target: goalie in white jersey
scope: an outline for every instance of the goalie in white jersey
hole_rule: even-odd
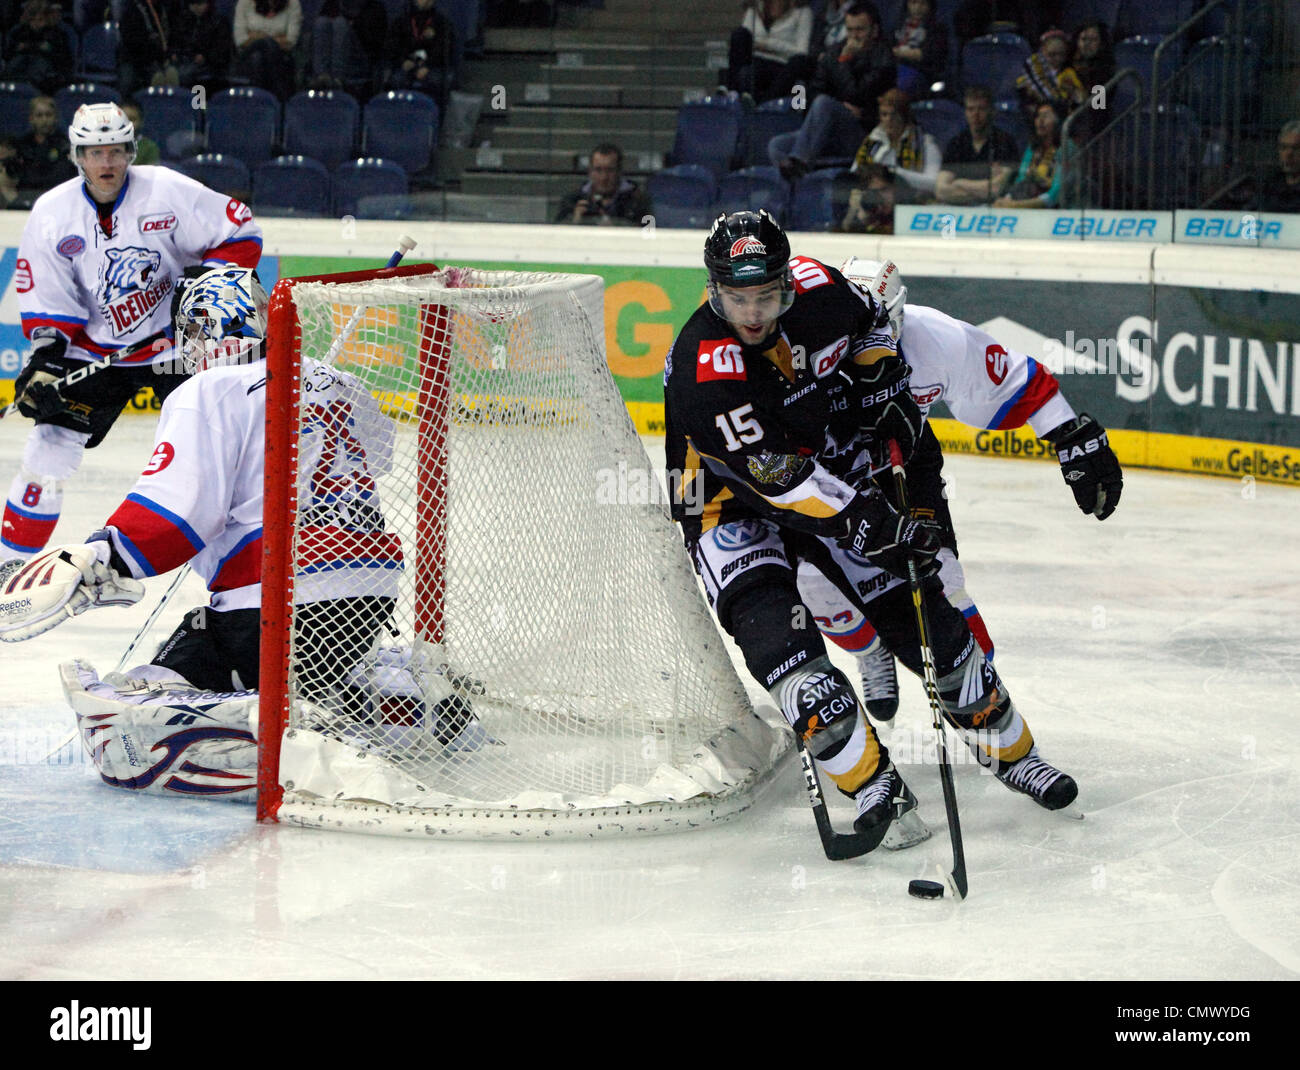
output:
[[[130,398],[147,385],[162,399],[184,380],[171,359],[173,295],[184,272],[206,265],[256,266],[261,254],[261,232],[246,206],[175,171],[158,166],[134,166],[135,130],[117,104],[83,104],[67,131],[79,177],[60,184],[37,199],[23,232],[16,267],[16,286],[24,334],[32,341],[32,352],[14,385],[19,412],[36,420],[24,449],[20,471],[12,480],[0,525],[0,560],[29,557],[47,545],[61,512],[63,483],[78,470],[84,449],[98,446]],[[115,362],[76,383],[60,388],[59,382],[74,371],[111,356]]]
[[[1003,347],[986,331],[930,307],[907,303],[907,288],[895,263],[850,257],[841,268],[846,277],[886,305],[901,355],[911,368],[910,392],[924,416],[939,399],[945,402],[954,418],[973,427],[1003,430],[1027,425],[1057,453],[1064,478],[1081,510],[1103,521],[1113,513],[1122,495],[1122,472],[1101,425],[1090,416],[1076,414],[1050,371],[1027,354]],[[884,648],[870,624],[819,571],[804,566],[798,576],[800,594],[827,637],[858,658],[867,710],[878,720],[891,720],[899,702],[894,656]],[[967,591],[941,474],[943,459],[939,443],[928,423],[907,466],[913,515],[940,524],[944,545],[937,555],[945,596],[966,618],[969,628],[991,662],[994,642]]]
[[[144,595],[140,580],[190,563],[212,592],[208,605],[191,612],[149,663],[100,682],[91,666],[77,660],[62,667],[64,686],[103,779],[115,786],[172,793],[252,796],[256,786],[255,714],[259,667],[266,371],[262,361],[268,298],[250,269],[224,267],[195,279],[178,305],[177,344],[189,378],[163,404],[153,456],[125,499],[84,545],[57,548],[0,570],[0,640],[30,639],[89,607],[132,604]],[[355,377],[306,359],[301,373],[312,407],[299,439],[300,559],[295,584],[294,666],[308,698],[360,716],[394,691],[428,697],[431,684],[398,652],[373,649],[392,613],[403,557],[399,538],[386,529],[374,479],[390,466],[395,432],[371,394]],[[472,711],[445,686],[430,702],[442,743],[472,744]],[[366,657],[379,667],[359,681],[353,670]],[[383,696],[367,692],[378,676],[387,684]]]

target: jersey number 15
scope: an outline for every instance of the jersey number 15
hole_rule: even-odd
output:
[[[743,444],[751,444],[760,440],[764,433],[757,420],[752,418],[753,404],[747,404],[715,417],[715,422],[723,436],[728,452],[738,451]]]

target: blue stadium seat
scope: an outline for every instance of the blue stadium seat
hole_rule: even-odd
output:
[[[120,41],[120,31],[117,23],[105,21],[91,25],[83,33],[80,40],[80,57],[76,66],[76,77],[80,80],[105,84],[116,84],[118,77],[118,53]]]
[[[83,82],[75,83],[58,90],[54,96],[61,123],[65,126],[69,124],[78,107],[83,104],[105,102],[121,103],[121,94],[114,88],[103,84]]]
[[[1204,0],[1123,0],[1114,28],[1118,28],[1124,37],[1152,34],[1168,34],[1174,31],[1200,7],[1204,6]]]
[[[767,146],[772,137],[797,131],[807,114],[806,110],[792,108],[792,98],[785,97],[764,102],[754,109],[743,114],[741,144],[741,161],[745,167],[767,165],[769,161]]]
[[[335,216],[352,216],[356,218],[402,218],[410,211],[408,173],[395,161],[369,157],[354,160],[343,164],[333,172],[331,188],[333,212]]]
[[[28,113],[30,101],[41,93],[37,88],[26,83],[0,82],[0,137],[21,136],[28,131]]]
[[[912,118],[924,131],[934,137],[942,154],[951,138],[967,127],[962,103],[944,97],[915,102],[911,106]]]
[[[995,102],[992,119],[994,127],[1010,135],[1015,141],[1018,149],[1023,150],[1027,146],[1033,135],[1033,128],[1022,107],[1015,101],[1004,100]]]
[[[668,158],[671,165],[694,164],[706,167],[717,177],[731,170],[738,153],[744,108],[740,102],[726,97],[707,97],[702,100],[684,104],[678,111],[674,143]]]
[[[176,158],[190,153],[174,151],[183,147],[193,148],[202,111],[193,107],[189,89],[177,86],[149,86],[137,93],[135,99],[140,108],[144,128],[148,136],[160,145],[164,158]]]
[[[652,201],[656,225],[669,228],[694,228],[706,226],[712,219],[717,186],[715,175],[708,168],[695,164],[684,164],[667,167],[649,176],[646,184],[648,193]]]
[[[799,231],[827,231],[836,227],[844,215],[844,205],[840,203],[837,193],[843,182],[844,169],[829,168],[809,172],[796,183],[789,210],[788,229]]]
[[[1200,146],[1199,127],[1195,116],[1188,107],[1160,105],[1155,116],[1153,136],[1152,118],[1145,110],[1138,116],[1137,127],[1140,139],[1137,144],[1144,160],[1154,158],[1157,162],[1152,180],[1150,167],[1139,167],[1137,178],[1139,194],[1138,204],[1153,210],[1167,210],[1192,207],[1191,194],[1196,184],[1196,171],[1200,163]]]
[[[1102,21],[1113,33],[1116,27],[1118,14],[1122,0],[1065,0],[1062,9],[1061,28],[1071,34],[1083,23],[1094,19]]]
[[[1146,90],[1150,92],[1155,64],[1155,52],[1165,38],[1159,34],[1143,34],[1126,38],[1115,45],[1114,52],[1117,70],[1130,67],[1138,73]],[[1161,84],[1177,69],[1181,56],[1181,49],[1175,44],[1166,48],[1161,57]]]
[[[1249,117],[1255,112],[1258,99],[1260,76],[1259,50],[1251,40],[1247,39],[1238,44],[1231,39],[1219,36],[1207,38],[1198,42],[1189,49],[1186,58],[1188,76],[1184,82],[1186,103],[1202,124],[1221,124],[1226,121],[1228,108],[1235,102]]]
[[[790,187],[777,169],[768,165],[750,167],[727,174],[719,182],[717,198],[716,214],[745,210],[767,209],[782,225],[786,218],[790,193]]]
[[[306,91],[295,94],[285,105],[284,120],[284,149],[286,154],[302,154],[319,161],[330,171],[357,155],[354,151],[360,111],[359,103],[348,93],[335,90]]]
[[[456,52],[456,63],[459,68],[460,57],[465,53],[475,56],[481,56],[483,49],[484,5],[480,0],[437,0],[437,7],[441,13],[451,21],[456,32],[457,41]],[[406,10],[406,5],[403,1],[402,10]]]
[[[238,158],[216,153],[204,153],[174,165],[175,169],[201,182],[210,188],[226,194],[248,196],[251,185],[250,173],[246,164]]]
[[[322,162],[300,155],[282,155],[257,166],[253,174],[253,193],[255,209],[260,213],[291,212],[297,214],[323,217],[330,213],[331,176]]]
[[[1016,95],[1016,79],[1024,71],[1023,64],[1032,52],[1028,43],[1017,34],[997,33],[974,38],[963,47],[961,59],[963,86],[984,85],[991,90],[995,99],[1014,99]]]
[[[436,103],[427,95],[411,91],[390,91],[373,96],[366,105],[364,112],[363,145],[367,156],[397,163],[409,175],[417,174],[429,167],[433,159],[438,136],[439,116]]]
[[[273,157],[278,140],[280,111],[279,101],[272,93],[260,88],[246,86],[231,88],[216,94],[209,100],[207,112],[207,144],[209,152],[238,157],[251,167]]]

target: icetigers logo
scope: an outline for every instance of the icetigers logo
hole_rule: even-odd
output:
[[[172,290],[175,283],[169,276],[159,275],[161,253],[140,247],[129,246],[121,249],[113,248],[105,250],[105,259],[101,273],[99,304],[104,318],[111,324],[114,334],[119,336],[129,332],[146,319]]]

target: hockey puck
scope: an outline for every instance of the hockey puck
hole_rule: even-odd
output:
[[[923,899],[935,899],[944,897],[944,886],[939,882],[918,879],[910,881],[908,888],[909,895]]]

